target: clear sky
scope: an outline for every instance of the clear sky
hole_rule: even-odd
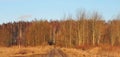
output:
[[[69,14],[69,13],[73,15],[74,16],[75,16],[77,11],[81,9],[84,9],[89,12],[96,11],[97,11],[102,15],[103,15],[106,20],[110,20],[113,17],[120,13],[120,0],[0,0],[0,24],[13,21],[17,21],[21,19],[26,20],[33,20],[35,18],[39,18],[37,19],[44,18],[48,20],[53,19],[57,20],[55,19],[59,19],[62,18],[65,14]]]

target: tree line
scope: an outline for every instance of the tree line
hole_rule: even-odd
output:
[[[77,15],[77,19],[75,19],[71,17],[69,17],[63,20],[57,21],[38,20],[36,20],[29,22],[22,21],[18,22],[9,23],[0,25],[0,46],[12,46],[16,45],[27,46],[31,46],[48,45],[49,40],[54,42],[56,46],[67,47],[73,47],[85,45],[96,46],[107,44],[108,45],[115,46],[119,46],[120,44],[120,22],[119,18],[117,18],[107,22],[99,15],[97,14],[93,14],[92,16],[88,17],[84,14],[86,13],[81,13],[78,17]]]

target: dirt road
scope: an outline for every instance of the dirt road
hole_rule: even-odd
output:
[[[55,48],[53,49],[49,52],[50,53],[44,54],[36,55],[30,57],[66,57],[68,56],[64,53],[62,53],[64,52],[59,49]]]
[[[48,57],[66,57],[68,56],[59,49],[55,49],[57,48],[53,49],[48,53]]]

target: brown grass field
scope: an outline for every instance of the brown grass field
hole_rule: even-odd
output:
[[[55,47],[58,49],[59,49],[64,52],[67,56],[68,57],[120,57],[120,48],[118,47],[94,47],[87,49],[84,50],[80,48],[81,49],[69,48],[65,48]],[[43,46],[29,47],[21,47],[15,46],[13,47],[0,47],[0,57],[29,57],[33,55],[39,55],[37,54],[42,55],[46,55],[53,49],[55,48],[53,46]]]

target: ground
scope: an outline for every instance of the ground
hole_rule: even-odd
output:
[[[118,48],[112,48],[114,47],[110,48],[106,47],[105,48],[101,47],[94,47],[87,49],[84,50],[80,48],[81,49],[71,48],[64,48],[49,46],[43,46],[29,47],[21,47],[15,46],[13,47],[0,47],[0,57],[120,57],[120,49]]]

